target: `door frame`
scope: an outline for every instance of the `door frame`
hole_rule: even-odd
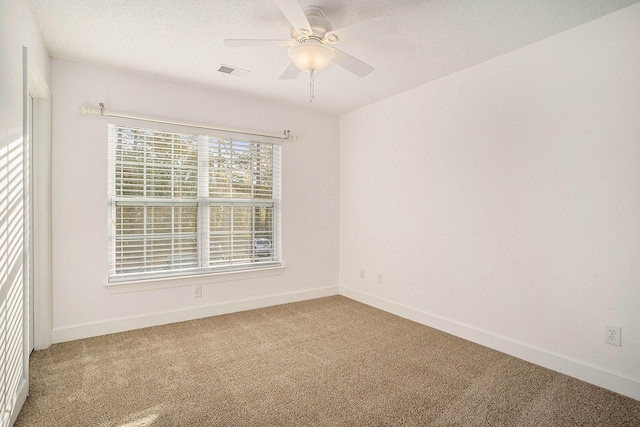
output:
[[[30,94],[33,98],[33,133],[31,137],[31,146],[30,167],[32,180],[30,184],[29,194],[33,211],[31,217],[32,242],[33,246],[31,263],[33,275],[32,279],[34,284],[33,295],[33,326],[34,332],[33,343],[35,351],[48,348],[52,342],[51,242],[51,92],[41,72],[32,62],[27,60],[27,92],[25,98]],[[28,58],[28,51],[25,46],[25,54]]]

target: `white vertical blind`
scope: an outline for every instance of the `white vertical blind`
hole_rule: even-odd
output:
[[[23,139],[21,138],[5,146],[0,148],[0,406],[0,426],[8,426],[14,414],[21,389],[26,386],[25,341],[27,334],[25,316],[24,259],[24,241],[25,235],[24,206],[25,186],[24,161],[25,157]]]
[[[110,281],[117,281],[255,268],[280,264],[280,242],[279,225],[280,147],[269,143],[110,124],[108,128],[109,149],[110,259]]]

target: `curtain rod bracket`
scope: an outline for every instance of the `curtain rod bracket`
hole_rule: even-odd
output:
[[[100,108],[100,115],[103,116],[104,116],[104,103],[100,102],[99,104]]]

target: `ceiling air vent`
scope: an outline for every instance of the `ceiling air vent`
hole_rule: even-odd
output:
[[[232,67],[227,65],[221,64],[220,68],[218,70],[219,72],[239,77],[245,77],[249,72],[248,70],[240,69],[242,68]]]

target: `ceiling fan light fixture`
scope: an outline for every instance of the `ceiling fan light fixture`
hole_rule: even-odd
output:
[[[309,39],[302,43],[291,47],[288,51],[288,55],[297,68],[308,73],[314,73],[322,70],[335,58],[335,52],[334,50],[315,40]]]

